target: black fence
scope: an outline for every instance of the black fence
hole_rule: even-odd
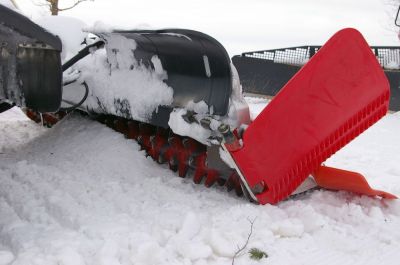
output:
[[[249,52],[244,53],[240,56],[251,58],[260,59],[271,61],[277,63],[281,63],[291,65],[301,66],[305,64],[322,46],[298,46],[300,47],[295,47],[279,49],[259,51]]]
[[[317,53],[321,46],[300,46],[298,47],[294,47],[278,49],[268,50],[249,52],[244,53],[240,56],[251,58],[262,59],[272,61],[276,63],[281,63],[300,66],[304,65],[313,55]],[[396,46],[372,46],[371,49],[375,55],[382,68],[389,70],[400,70],[400,47]]]
[[[311,57],[317,53],[321,46],[301,46],[279,49],[248,52],[233,57],[232,60],[239,73],[244,92],[272,96],[274,96],[287,82]],[[390,110],[396,111],[400,111],[400,47],[396,46],[372,46],[371,48],[389,80],[391,88]]]

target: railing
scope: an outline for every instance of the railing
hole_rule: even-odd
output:
[[[277,49],[248,52],[242,54],[242,56],[247,57],[268,60],[278,63],[300,66],[304,65],[313,55],[317,53],[321,46],[300,46],[296,47],[293,47]],[[381,66],[386,70],[400,70],[400,46],[371,46],[371,48]]]

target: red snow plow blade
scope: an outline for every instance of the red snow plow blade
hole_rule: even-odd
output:
[[[359,32],[354,29],[343,29],[334,35],[287,84],[244,132],[242,148],[236,151],[229,151],[237,166],[237,170],[252,198],[262,204],[270,203],[274,204],[286,198],[311,174],[317,170],[324,161],[385,115],[388,109],[389,91],[389,84],[381,68],[367,43]]]

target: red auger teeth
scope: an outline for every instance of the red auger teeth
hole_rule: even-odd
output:
[[[166,134],[165,130],[157,130],[157,132],[155,136],[151,138],[152,147],[150,151],[151,151],[151,155],[153,159],[159,162],[161,158],[162,161],[163,159],[161,152],[162,150],[168,147],[167,137],[166,139],[167,133]]]
[[[205,176],[205,174],[204,173],[200,171],[196,171],[193,178],[193,182],[196,184],[200,184]]]
[[[193,179],[194,183],[198,184],[201,183],[202,179],[206,176],[207,172],[206,161],[206,153],[204,152],[195,158],[194,157],[194,162],[195,172],[194,177]]]
[[[169,163],[169,169],[173,171],[173,172],[177,172],[178,168],[178,165],[175,163],[171,163],[171,160]]]
[[[26,112],[26,114],[28,117],[29,118],[35,122],[38,123],[42,122],[41,121],[41,117],[39,113],[31,110],[29,108]]]
[[[128,129],[127,138],[130,139],[137,139],[137,138],[139,134],[139,127],[137,122],[132,121],[128,121],[128,125],[127,123]]]
[[[178,171],[178,161],[175,156],[172,156],[168,161],[169,169],[170,169],[175,172]]]
[[[243,191],[241,186],[239,177],[236,172],[233,172],[226,181],[225,186],[226,186],[228,191],[230,191],[234,189],[237,196],[241,196],[243,195]]]
[[[188,171],[188,167],[186,163],[184,162],[179,161],[178,166],[178,173],[179,177],[183,177],[182,178],[186,177],[187,171]]]
[[[208,170],[206,177],[205,183],[203,184],[207,187],[211,187],[211,186],[216,183],[219,178],[219,175],[217,171],[215,170]]]

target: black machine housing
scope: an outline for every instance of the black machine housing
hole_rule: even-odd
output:
[[[3,106],[6,104],[15,104],[19,106],[24,106],[42,112],[50,112],[57,111],[60,106],[62,93],[62,77],[60,53],[62,48],[60,39],[34,23],[24,16],[6,7],[0,5],[0,102]]]

